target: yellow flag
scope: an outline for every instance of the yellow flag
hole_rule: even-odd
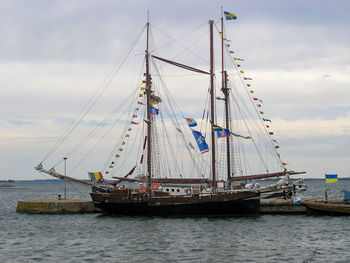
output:
[[[159,97],[158,97],[154,95],[150,95],[150,98],[149,103],[152,104],[157,104],[162,101],[161,100]]]

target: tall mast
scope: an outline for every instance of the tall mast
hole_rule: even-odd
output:
[[[229,116],[229,91],[227,87],[227,72],[225,71],[224,62],[224,38],[223,17],[223,11],[221,7],[221,36],[222,60],[222,86],[221,91],[222,91],[224,95],[225,107],[225,117],[226,129],[230,129]],[[231,186],[231,173],[230,152],[230,137],[226,137],[226,145],[227,171],[227,186],[230,190]]]
[[[145,90],[147,103],[146,101],[147,109],[147,122],[146,120],[147,126],[147,189],[150,197],[151,195],[152,173],[152,132],[152,124],[150,110],[150,98],[152,91],[151,78],[150,74],[149,59],[149,11],[147,14],[147,38],[145,55],[146,69],[146,88]]]
[[[211,103],[211,133],[212,145],[211,143],[212,151],[212,185],[215,190],[216,186],[216,167],[215,138],[215,133],[213,127],[215,123],[215,114],[214,107],[215,109],[214,101],[215,103],[214,92],[214,65],[213,36],[213,20],[209,20],[210,30],[210,83]]]

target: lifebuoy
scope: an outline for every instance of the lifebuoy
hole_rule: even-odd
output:
[[[186,194],[191,195],[191,191],[192,192],[190,188],[189,188],[187,189],[186,190]]]
[[[153,182],[152,184],[152,188],[153,190],[157,190],[159,188],[159,184],[157,182]]]
[[[138,190],[140,193],[145,193],[147,189],[146,186],[140,186]]]

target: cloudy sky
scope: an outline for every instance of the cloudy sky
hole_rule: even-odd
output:
[[[0,115],[0,179],[44,179],[32,168],[40,162],[68,126],[67,120],[74,119],[86,102],[122,56],[128,46],[145,24],[146,10],[150,10],[152,24],[172,35],[178,35],[211,19],[216,20],[220,17],[220,6],[239,17],[226,29],[232,37],[232,48],[245,59],[245,69],[254,79],[254,87],[264,101],[264,111],[273,122],[275,132],[278,136],[284,161],[289,163],[289,169],[308,172],[305,177],[321,177],[326,173],[338,173],[340,177],[350,177],[350,54],[349,50],[350,36],[350,1],[344,0],[240,0],[220,1],[208,0],[174,1],[156,0],[142,1],[74,0],[70,1],[58,0],[0,0]]]

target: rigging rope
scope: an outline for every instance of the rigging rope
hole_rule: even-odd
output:
[[[206,27],[206,32],[203,33],[200,38],[196,40],[188,47],[184,46],[182,43],[178,42],[176,38],[173,38],[158,28],[156,26],[152,25],[152,28],[154,28],[163,34],[168,38],[170,39],[170,41],[165,43],[160,47],[157,49],[152,50],[150,53],[152,53],[157,50],[158,51],[164,47],[169,47],[170,44],[174,44],[175,43],[184,48],[185,49],[173,58],[175,58],[177,57],[186,51],[190,52],[193,55],[200,59],[207,64],[209,64],[209,61],[208,61],[195,53],[193,51],[189,50],[189,47],[193,46],[194,44],[195,43],[199,41],[203,36],[207,35],[208,30]],[[184,34],[177,38],[179,38],[184,37],[188,35],[189,35],[193,36],[192,32],[196,31],[200,28],[205,26],[203,25],[207,26],[207,22],[205,22],[200,25],[196,27],[187,33]]]
[[[120,64],[115,66],[110,74],[110,77],[105,79],[98,88],[85,105],[82,110],[78,115],[82,115],[78,120],[78,116],[72,123],[71,126],[67,128],[60,139],[56,143],[51,150],[43,159],[41,162],[42,163],[48,159],[66,139],[81,122],[96,103],[108,87],[111,82],[118,73],[133,49],[139,39],[147,26],[144,26],[136,38],[131,44],[128,48],[124,56],[124,58]],[[87,107],[86,111],[84,109]]]
[[[168,101],[169,109],[165,107],[165,111],[166,110],[169,117],[173,117],[170,119],[173,125],[173,127],[179,132],[176,134],[179,134],[183,144],[188,152],[193,163],[193,167],[196,168],[198,173],[200,174],[200,167],[203,167],[203,165],[196,165],[195,159],[196,159],[192,152],[190,147],[187,142],[193,137],[191,133],[190,137],[186,134],[188,138],[186,138],[184,133],[181,131],[180,126],[181,128],[180,121],[184,123],[185,118],[182,113],[182,112],[175,101],[172,97],[171,94],[162,78],[160,78],[160,83],[162,87],[165,92],[165,97]],[[152,62],[155,69],[159,76],[159,70],[154,61],[153,59]],[[172,153],[173,156],[176,153]],[[165,106],[164,102],[162,105]]]
[[[98,129],[105,127],[105,126],[114,116],[125,103],[134,95],[134,91],[119,105],[96,127],[84,138],[66,155],[67,157],[74,153],[75,152],[80,148],[82,147],[85,142],[86,142],[93,136],[97,133]],[[69,174],[73,172],[90,154],[96,147],[96,146],[100,144],[103,139],[108,135],[115,126],[121,119],[123,117],[119,117],[113,124],[90,149],[71,170]],[[61,159],[55,166],[59,164],[59,163],[63,161]],[[123,116],[122,113],[121,116]]]
[[[258,133],[257,134],[262,140],[262,141],[273,156],[278,155],[270,137],[265,137],[268,133],[263,122],[254,102],[251,99],[249,100],[255,111],[255,112],[259,119],[262,126],[255,121],[251,121],[251,123],[256,129]],[[255,119],[252,113],[248,108],[243,99],[240,95],[235,86],[234,85],[232,90],[235,90],[236,97],[231,93],[231,97],[235,102],[237,109],[239,109],[239,105],[242,105],[248,115],[250,116],[251,120]],[[231,58],[230,61],[234,67],[234,68],[238,74],[240,80],[242,84],[245,88],[246,93],[250,99],[249,91],[245,82],[241,74],[239,74],[239,70],[231,56],[228,56]],[[250,119],[244,117],[244,113],[240,110],[239,111],[242,120],[245,124],[247,130],[250,135],[251,136],[247,122]],[[253,140],[253,143],[257,152],[259,153],[259,156],[267,171],[267,165],[263,159],[260,151],[256,144],[255,140]],[[275,157],[275,158],[279,160],[279,164],[281,167],[280,159]],[[227,47],[226,47],[227,54],[229,51]],[[242,103],[238,104],[238,99]],[[263,133],[263,131],[261,127],[265,128]],[[273,151],[270,150],[273,148]],[[267,138],[267,143],[266,141]]]

